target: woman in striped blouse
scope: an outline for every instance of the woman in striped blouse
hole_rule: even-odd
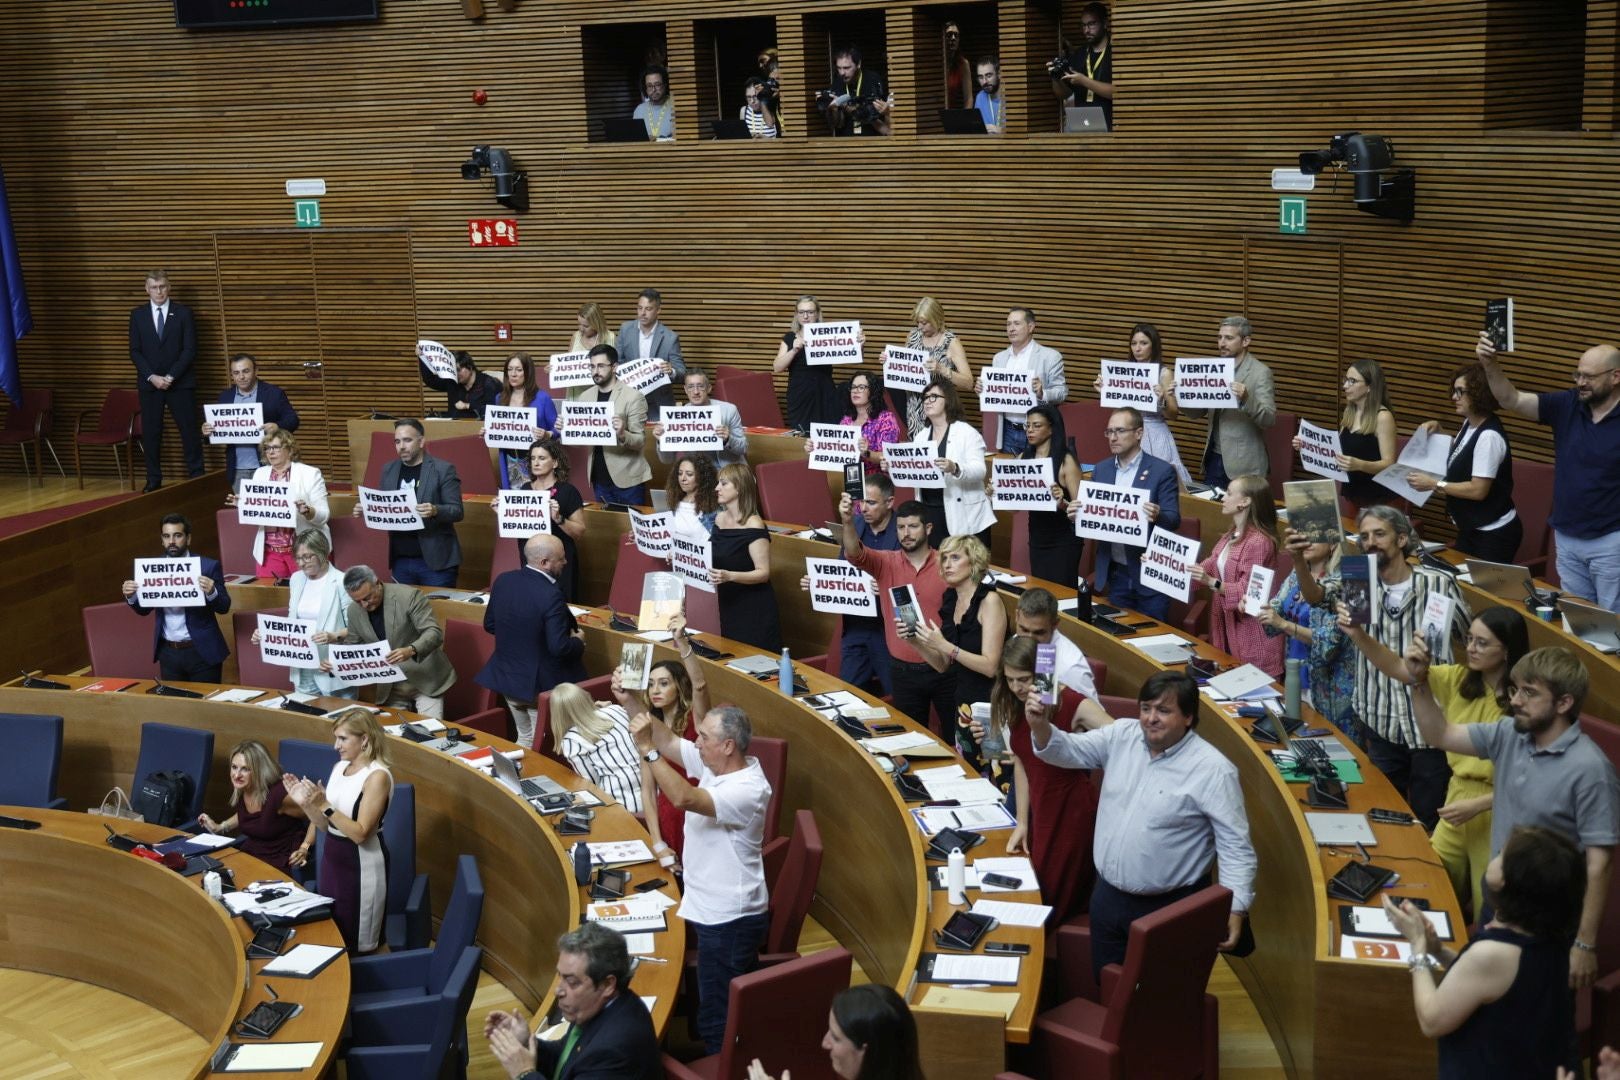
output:
[[[581,687],[571,683],[555,686],[550,695],[550,720],[553,742],[574,772],[633,813],[641,813],[642,807],[641,758],[630,736],[628,718],[623,708],[605,703],[600,707]]]

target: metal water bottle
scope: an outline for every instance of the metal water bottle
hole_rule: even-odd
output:
[[[1297,720],[1301,718],[1301,683],[1300,660],[1296,657],[1285,660],[1285,674],[1284,703],[1285,715],[1288,719]]]
[[[783,647],[779,663],[779,689],[783,695],[791,697],[794,691],[794,671],[792,661],[788,647]]]
[[[959,847],[954,847],[949,854],[947,862],[947,883],[948,903],[954,906],[965,904],[965,857]]]
[[[1085,577],[1080,575],[1077,582],[1076,610],[1075,615],[1078,620],[1089,625],[1093,619],[1093,599],[1091,591]]]

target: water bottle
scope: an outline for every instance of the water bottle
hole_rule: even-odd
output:
[[[947,883],[948,903],[954,906],[962,905],[966,902],[965,891],[965,857],[959,847],[954,847],[949,854],[947,864]]]
[[[1301,718],[1301,685],[1300,658],[1288,658],[1285,662],[1284,714],[1288,719],[1297,720]]]
[[[783,647],[779,663],[779,689],[783,695],[791,697],[794,691],[794,673],[793,664],[788,647]]]
[[[1093,597],[1086,579],[1082,576],[1078,578],[1075,615],[1078,620],[1089,625],[1093,619]]]
[[[222,898],[222,880],[220,874],[216,871],[210,870],[205,873],[203,883],[206,894],[211,898],[218,899]]]

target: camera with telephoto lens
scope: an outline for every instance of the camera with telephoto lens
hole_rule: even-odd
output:
[[[1066,56],[1060,56],[1048,63],[1047,69],[1051,78],[1055,80],[1060,80],[1076,71]]]
[[[764,78],[757,91],[759,99],[764,106],[774,110],[779,99],[780,89],[779,79],[774,78]]]

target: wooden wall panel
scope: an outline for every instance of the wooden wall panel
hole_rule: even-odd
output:
[[[632,315],[636,291],[655,284],[692,360],[767,369],[796,294],[818,293],[832,315],[862,319],[873,347],[903,339],[917,297],[939,297],[975,365],[1002,347],[1005,306],[1026,302],[1041,314],[1040,339],[1065,351],[1073,385],[1087,388],[1099,357],[1120,355],[1131,322],[1158,322],[1170,356],[1208,353],[1219,317],[1254,297],[1258,351],[1293,358],[1299,386],[1335,387],[1347,359],[1374,354],[1388,367],[1401,426],[1446,413],[1444,367],[1469,355],[1486,297],[1517,297],[1521,346],[1508,368],[1529,387],[1563,386],[1581,349],[1614,333],[1620,152],[1604,133],[1489,128],[1487,106],[1519,88],[1494,82],[1493,0],[1319,0],[1306,6],[1284,0],[1121,0],[1114,6],[1118,131],[1081,140],[1051,134],[1043,71],[1060,27],[1076,40],[1078,2],[998,0],[1006,79],[1028,95],[1028,136],[976,139],[917,136],[919,30],[934,20],[908,1],[812,0],[787,6],[730,0],[601,0],[522,5],[470,23],[453,0],[387,1],[378,24],[240,33],[175,31],[167,0],[134,0],[115,6],[24,5],[11,13],[0,59],[14,92],[0,99],[0,144],[37,327],[22,344],[24,382],[56,386],[64,416],[130,380],[124,328],[149,263],[171,268],[177,296],[198,308],[205,385],[224,386],[224,349],[244,335],[233,296],[279,304],[283,266],[267,265],[261,282],[216,258],[216,233],[294,232],[286,178],[324,176],[322,241],[360,229],[409,238],[387,258],[413,284],[414,328],[394,276],[376,297],[366,277],[378,251],[334,246],[322,276],[353,259],[352,287],[317,304],[326,380],[295,387],[298,403],[351,377],[385,395],[418,396],[409,346],[416,332],[498,363],[493,323],[513,322],[516,348],[542,355],[565,348],[579,303],[600,302],[614,325]],[[700,22],[773,17],[782,58],[788,137],[771,144],[710,142],[695,87]],[[1356,211],[1348,177],[1320,177],[1306,238],[1278,238],[1269,171],[1356,128],[1390,136],[1402,163],[1418,167],[1418,219],[1408,227]],[[622,107],[632,64],[581,57],[582,41],[608,42],[624,23],[665,27],[681,131],[674,145],[624,146],[587,142],[587,89],[615,81]],[[830,141],[808,101],[826,76],[829,42],[860,37],[897,92],[896,138]],[[456,169],[474,143],[505,145],[530,174],[533,210],[521,220],[521,247],[479,251],[466,244],[467,218],[506,216],[485,182],[462,181]],[[1583,111],[1593,129],[1612,129],[1615,3],[1588,0],[1584,42],[1567,66],[1584,72]],[[1291,277],[1312,276],[1324,243],[1342,252],[1341,349],[1324,348],[1316,328],[1327,297],[1293,308]],[[1515,453],[1546,460],[1545,433],[1514,422]],[[332,338],[367,311],[390,326],[371,337]],[[293,320],[277,350],[292,364],[308,324]],[[1244,244],[1265,237],[1268,253],[1244,280]],[[1199,425],[1178,427],[1187,454],[1199,446]]]

